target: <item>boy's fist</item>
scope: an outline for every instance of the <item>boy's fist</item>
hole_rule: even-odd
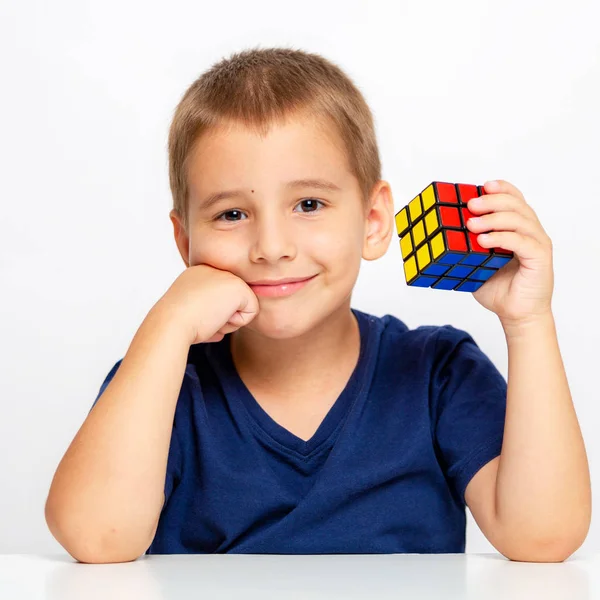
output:
[[[189,338],[189,345],[204,342],[217,342],[223,339],[224,335],[235,331],[253,320],[259,309],[258,299],[250,287],[240,278],[228,271],[220,270],[205,264],[187,267],[178,277],[157,303],[156,307],[169,312],[184,329]]]

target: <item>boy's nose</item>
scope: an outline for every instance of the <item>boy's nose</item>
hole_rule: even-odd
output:
[[[290,259],[295,257],[296,253],[296,246],[289,228],[283,219],[279,219],[271,216],[263,219],[257,224],[254,242],[252,244],[250,250],[250,259],[254,262],[266,261],[267,262],[276,262],[282,259]]]

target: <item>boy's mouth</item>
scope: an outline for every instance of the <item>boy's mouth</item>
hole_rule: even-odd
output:
[[[317,276],[315,275],[307,277],[296,277],[284,278],[276,280],[269,280],[265,279],[252,282],[248,282],[248,284],[257,296],[270,297],[279,297],[291,295],[303,287]]]

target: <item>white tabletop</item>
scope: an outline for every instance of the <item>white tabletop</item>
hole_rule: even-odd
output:
[[[458,554],[436,555],[397,554],[341,555],[255,555],[244,554],[144,556],[131,563],[81,565],[67,555],[24,555],[0,555],[0,599],[5,600],[149,600],[206,598],[283,599],[329,599],[344,598],[445,599],[575,600],[600,598],[600,555],[573,557],[562,563],[524,563],[512,562],[497,554]]]

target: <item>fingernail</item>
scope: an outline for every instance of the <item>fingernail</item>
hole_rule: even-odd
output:
[[[492,189],[498,189],[499,187],[499,182],[496,180],[490,180],[492,181],[488,181],[483,185],[487,188]]]

